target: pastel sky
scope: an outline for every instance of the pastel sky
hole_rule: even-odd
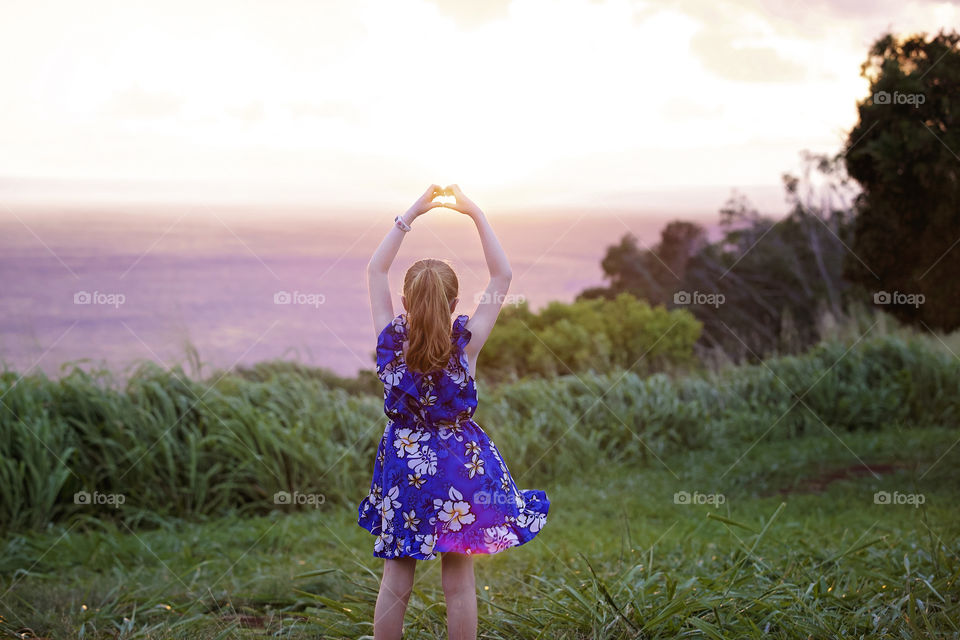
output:
[[[855,104],[868,90],[858,71],[869,46],[882,32],[929,31],[960,24],[958,3],[906,0],[645,2],[572,0],[392,1],[349,0],[250,2],[156,0],[151,2],[4,1],[0,30],[0,199],[45,191],[48,180],[69,181],[70,188],[139,189],[158,198],[205,193],[229,199],[264,198],[373,205],[418,195],[429,182],[455,183],[495,204],[530,206],[629,200],[648,190],[779,185],[781,172],[797,168],[800,150],[836,151],[856,117]]]

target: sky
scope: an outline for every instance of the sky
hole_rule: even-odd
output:
[[[959,3],[922,1],[716,0],[709,2],[651,2],[571,0],[494,0],[455,2],[437,0],[236,2],[159,0],[148,2],[0,1],[0,202],[87,198],[204,199],[235,202],[260,200],[374,206],[414,199],[427,185],[456,183],[491,206],[530,207],[640,202],[654,192],[677,203],[698,189],[778,188],[781,172],[799,169],[799,151],[836,152],[856,119],[856,103],[869,89],[859,70],[870,44],[882,33],[932,32],[960,24]]]

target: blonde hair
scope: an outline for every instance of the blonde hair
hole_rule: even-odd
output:
[[[408,368],[418,372],[427,372],[445,368],[452,354],[451,331],[452,327],[450,303],[458,296],[458,279],[453,269],[447,262],[436,259],[423,259],[414,263],[405,273],[403,288],[407,311],[408,352],[405,358]]]

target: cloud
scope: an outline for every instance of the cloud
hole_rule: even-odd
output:
[[[106,114],[115,117],[135,119],[150,119],[172,117],[178,116],[183,100],[177,96],[170,93],[144,90],[140,85],[135,85],[118,92],[108,101],[104,109]]]
[[[793,21],[804,22],[826,18],[855,21],[870,20],[881,16],[884,21],[889,21],[909,5],[929,6],[951,3],[940,0],[917,0],[913,2],[904,2],[904,0],[875,0],[867,4],[861,0],[809,0],[799,3],[794,0],[764,0],[763,7],[772,14]]]
[[[701,28],[690,39],[690,51],[704,68],[725,80],[749,83],[800,83],[808,80],[811,60],[797,59],[815,37],[809,33],[799,36],[794,34],[791,24],[780,21],[776,15],[769,14],[762,8],[741,0],[720,0],[716,3],[683,6],[682,10],[699,23]]]
[[[771,46],[752,46],[738,42],[738,34],[724,31],[704,30],[693,37],[691,41],[691,51],[697,56],[704,67],[725,79],[737,82],[781,83],[794,83],[806,81],[807,72],[804,66],[798,62],[784,58]]]
[[[512,0],[493,0],[473,1],[451,0],[428,0],[438,8],[441,14],[452,18],[459,27],[468,29],[485,23],[505,18],[509,15],[509,8]]]

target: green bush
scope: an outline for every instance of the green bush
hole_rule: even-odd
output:
[[[326,500],[354,508],[366,493],[377,445],[385,425],[381,394],[351,394],[291,367],[262,368],[258,379],[229,374],[202,382],[190,379],[179,368],[168,371],[144,362],[122,386],[106,370],[87,373],[77,368],[58,381],[37,373],[21,378],[9,370],[0,376],[0,481],[0,530],[20,530],[91,514],[137,522],[168,516],[194,516],[229,512],[264,513],[283,507],[272,500],[277,490],[323,495]],[[805,355],[780,358],[760,364],[676,378],[660,373],[645,377],[638,367],[602,373],[591,371],[545,379],[536,377],[482,391],[476,419],[502,450],[520,486],[537,487],[600,463],[658,464],[657,459],[680,451],[745,445],[763,439],[787,439],[815,433],[954,424],[960,412],[960,361],[932,340],[894,335],[823,343]],[[563,334],[568,349],[578,334],[555,307],[527,320],[549,339]],[[123,493],[126,503],[115,509],[74,503],[74,492]],[[638,317],[651,310],[616,301]],[[646,337],[624,334],[615,339],[643,344]],[[583,352],[581,363],[605,356]],[[679,349],[668,344],[662,353],[675,355]],[[592,321],[606,323],[604,314],[595,314]]]
[[[533,377],[551,378],[560,375],[590,371],[603,372],[630,369],[642,374],[688,368],[695,363],[693,347],[700,335],[701,324],[686,310],[667,311],[663,306],[654,307],[628,293],[623,293],[613,299],[585,299],[572,303],[552,302],[536,314],[531,312],[526,302],[503,308],[497,323],[481,352],[477,366],[484,379],[496,382]]]

